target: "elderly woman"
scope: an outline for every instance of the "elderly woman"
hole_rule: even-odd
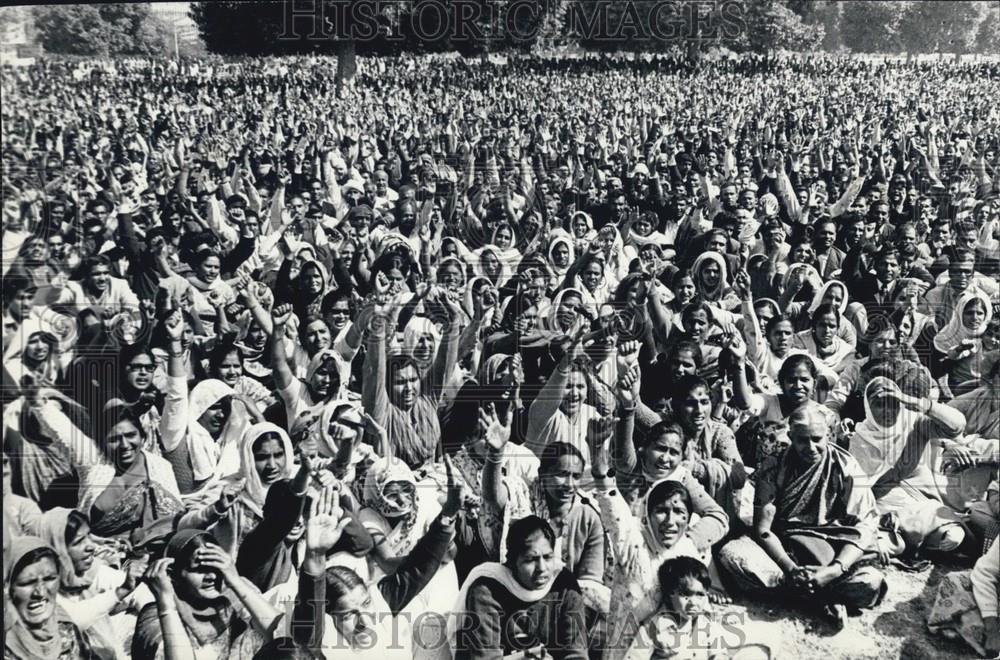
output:
[[[789,419],[790,446],[781,454],[766,461],[755,474],[755,498],[752,536],[745,536],[728,543],[719,551],[719,563],[742,590],[753,593],[779,590],[797,597],[807,597],[822,606],[822,615],[839,629],[844,626],[848,607],[853,610],[871,608],[881,602],[887,588],[883,573],[871,566],[856,567],[863,556],[877,548],[878,512],[872,490],[864,485],[865,474],[854,458],[830,441],[831,433],[826,416],[818,410],[818,404],[811,404],[794,410]]]
[[[865,388],[866,419],[856,429],[851,441],[850,451],[868,476],[864,483],[872,488],[880,513],[897,515],[899,530],[907,547],[912,550],[938,550],[948,552],[957,550],[967,534],[962,515],[942,502],[937,482],[935,460],[930,447],[946,450],[959,444],[955,441],[965,428],[965,417],[958,410],[929,398],[929,379],[922,371],[913,370],[897,374],[896,381],[877,376]]]
[[[10,541],[9,557],[5,556],[5,585],[6,597],[4,623],[4,656],[13,660],[113,660],[114,654],[93,645],[88,634],[77,625],[59,602],[61,566],[58,554],[41,539],[30,536],[15,537],[9,540],[6,528],[4,532],[5,555]]]

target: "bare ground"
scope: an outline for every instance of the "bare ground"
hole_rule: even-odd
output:
[[[747,642],[768,644],[775,660],[838,660],[842,659],[925,660],[976,658],[976,654],[967,645],[928,633],[926,621],[938,584],[944,575],[959,568],[936,566],[922,573],[908,573],[892,567],[885,569],[889,590],[883,603],[874,610],[866,611],[859,617],[849,619],[844,630],[837,632],[810,614],[775,601],[748,602],[742,599],[722,610],[746,617],[741,625]]]

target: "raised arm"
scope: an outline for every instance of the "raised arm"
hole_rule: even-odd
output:
[[[176,449],[182,442],[187,432],[188,416],[188,389],[187,382],[188,376],[181,339],[184,329],[184,321],[180,311],[175,311],[164,322],[168,338],[168,374],[164,407],[159,427],[163,450],[168,453]]]
[[[271,316],[272,327],[271,356],[272,367],[275,378],[275,383],[279,392],[286,392],[294,383],[296,378],[289,365],[285,347],[285,335],[286,325],[292,313],[292,306],[287,303],[274,309]]]

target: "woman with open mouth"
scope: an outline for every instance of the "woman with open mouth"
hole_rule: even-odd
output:
[[[4,656],[20,660],[114,660],[115,654],[92,644],[90,635],[82,629],[59,603],[60,578],[61,572],[60,559],[56,551],[39,538],[31,536],[18,536],[10,542],[9,571],[5,577],[6,595],[4,623]],[[5,529],[5,546],[7,534]]]
[[[100,548],[91,535],[92,531],[86,516],[78,511],[56,507],[43,515],[41,526],[41,538],[58,554],[60,569],[60,585],[57,601],[87,633],[94,648],[109,653],[120,660],[128,658],[127,642],[134,630],[135,616],[143,606],[152,601],[152,596],[145,587],[139,587],[138,581],[145,567],[142,562],[128,562],[123,570],[114,569],[99,552]]]

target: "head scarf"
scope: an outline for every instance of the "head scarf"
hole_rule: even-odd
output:
[[[459,258],[454,256],[446,257],[439,262],[436,269],[439,274],[446,264],[452,264],[457,267],[460,275],[461,281],[459,285],[460,289],[466,286],[467,280],[466,264]]]
[[[507,282],[512,275],[510,263],[504,258],[505,252],[498,247],[492,245],[488,245],[478,249],[474,253],[475,257],[473,268],[476,276],[485,278],[493,284],[497,286],[501,286]],[[500,265],[500,271],[495,282],[487,273],[483,262],[483,258],[486,253],[490,253],[494,254]]]
[[[843,295],[838,307],[839,314],[843,315],[847,308],[849,297],[846,286],[838,280],[828,280],[819,287],[814,295],[813,299],[808,308],[808,312],[810,316],[814,313],[817,308],[822,304],[826,295],[830,288],[837,286],[841,288]]]
[[[311,358],[307,367],[305,380],[307,384],[311,384],[313,377],[323,364],[328,361],[334,362],[335,368],[338,376],[339,384],[338,389],[328,395],[327,400],[346,398],[346,386],[350,376],[350,365],[345,363],[343,359],[335,349],[331,348],[327,348],[320,351]],[[322,401],[316,401],[317,405]]]
[[[218,439],[213,439],[208,431],[199,422],[200,417],[210,408],[224,398],[233,396],[235,392],[228,384],[216,379],[209,379],[200,382],[193,388],[189,396],[188,413],[188,431],[187,435],[188,449],[195,481],[201,481],[226,476],[237,470],[238,454],[231,455],[232,465],[223,460],[225,448],[236,445],[248,421],[245,411],[234,405]]]
[[[981,339],[992,317],[993,311],[992,304],[988,296],[977,287],[971,286],[962,293],[954,307],[949,322],[934,338],[934,347],[943,354],[963,341],[971,339],[974,343],[974,352],[978,352],[982,348]],[[986,312],[982,324],[975,328],[970,329],[965,326],[962,318],[965,308],[975,300],[979,300],[984,305]]]
[[[296,277],[296,290],[301,295],[306,295],[303,288],[304,280],[303,276],[306,268],[311,267],[316,268],[320,274],[322,281],[322,289],[314,296],[322,297],[329,287],[330,279],[326,267],[319,261],[314,259],[305,261],[299,269],[298,275]],[[298,306],[302,306],[303,301],[297,300]]]
[[[489,386],[499,384],[499,371],[504,364],[513,359],[512,355],[501,353],[495,353],[485,360],[480,367],[479,379],[479,383],[484,386]]]
[[[706,251],[696,258],[690,270],[697,290],[704,300],[709,301],[718,301],[722,296],[728,279],[726,258],[721,254],[714,251]],[[720,271],[720,280],[716,287],[710,291],[705,289],[705,285],[703,284],[701,270],[709,261],[713,261],[719,265]]]
[[[542,600],[550,592],[555,581],[563,568],[560,561],[554,568],[551,580],[544,586],[537,589],[527,589],[518,583],[512,572],[505,564],[494,562],[487,562],[478,565],[470,571],[463,584],[458,597],[452,609],[455,615],[447,617],[446,625],[447,637],[451,649],[457,649],[461,641],[458,637],[459,629],[459,623],[468,609],[467,601],[469,592],[472,586],[481,579],[492,580],[498,583],[510,593],[514,598],[527,603],[536,603]]]
[[[563,328],[558,319],[558,309],[566,295],[575,295],[579,297],[582,305],[585,298],[583,292],[574,288],[567,288],[561,290],[557,293],[549,307],[548,313],[544,320],[545,324],[545,329],[561,334],[572,335],[585,324],[585,316],[578,311],[576,321],[572,328]]]
[[[60,354],[63,350],[59,328],[47,320],[33,317],[24,320],[20,326],[14,333],[3,355],[3,365],[12,379],[19,386],[24,375],[30,371],[23,360],[25,349],[33,336],[40,335],[48,342],[50,349],[48,356],[40,367],[41,374],[52,382],[57,381],[60,369]],[[75,342],[75,333],[72,338]]]
[[[906,444],[907,437],[920,419],[922,415],[900,404],[898,417],[890,425],[885,426],[873,415],[869,400],[876,387],[882,387],[896,394],[901,394],[900,386],[887,378],[879,376],[872,379],[865,387],[863,401],[866,418],[856,427],[850,449],[851,453],[858,461],[873,484],[883,474],[896,464]]]
[[[574,242],[571,236],[567,236],[564,232],[556,230],[559,233],[551,238],[547,252],[547,258],[549,266],[556,275],[560,277],[564,277],[575,260],[575,249]],[[568,250],[568,260],[566,266],[557,266],[554,260],[554,252],[556,247],[561,244],[565,245]]]
[[[189,635],[194,637],[201,646],[216,638],[230,626],[232,601],[226,592],[221,597],[207,604],[199,604],[198,609],[178,595],[176,599],[179,614]],[[185,529],[175,533],[167,544],[164,556],[176,560],[181,556],[187,545],[197,537],[204,537],[207,542],[218,545],[217,540],[210,533],[195,529]],[[179,571],[182,567],[174,566]]]
[[[4,628],[5,632],[4,646],[15,657],[36,660],[58,660],[61,656],[62,646],[59,642],[59,627],[64,623],[72,623],[71,619],[62,607],[54,603],[55,610],[52,617],[45,623],[45,640],[38,639],[35,632],[22,620],[10,597],[11,586],[16,578],[28,565],[19,565],[28,554],[42,548],[52,549],[42,539],[32,536],[17,536],[11,541],[10,572],[5,582],[9,594],[5,604]]]
[[[592,218],[588,213],[582,211],[578,211],[569,216],[565,230],[572,236],[574,241],[578,241],[582,243],[589,243],[598,235],[594,228],[594,222]],[[586,221],[587,230],[582,238],[576,239],[573,226],[577,217],[581,217]]]
[[[75,571],[70,557],[66,540],[66,533],[71,509],[57,507],[44,513],[41,519],[40,530],[40,535],[43,541],[54,550],[59,558],[61,581],[61,590],[68,590],[79,591],[87,588],[93,583],[98,567],[98,563],[96,559],[84,575],[78,576]]]
[[[677,470],[668,477],[660,479],[651,485],[642,500],[640,520],[643,536],[648,547],[654,556],[682,547],[686,546],[685,541],[690,543],[690,539],[686,535],[669,548],[664,545],[660,539],[659,531],[654,526],[652,522],[650,507],[654,493],[664,487],[668,482],[677,481]],[[690,519],[691,511],[689,511],[689,523]]]
[[[277,434],[285,455],[285,472],[278,479],[291,478],[295,472],[294,461],[294,450],[290,439],[285,430],[276,425],[269,422],[261,422],[248,427],[240,442],[241,475],[245,481],[239,498],[256,514],[263,517],[263,507],[269,487],[263,484],[255,467],[254,452],[254,445],[263,435],[271,433]]]
[[[417,529],[419,501],[416,480],[410,468],[400,459],[383,457],[376,460],[368,469],[362,491],[362,504],[378,513],[386,520],[399,519],[398,524],[386,538],[395,554],[407,554],[423,530]],[[393,482],[401,482],[411,484],[414,492],[412,504],[408,507],[402,508],[387,499],[384,495],[386,487]]]
[[[421,370],[426,371],[433,363],[441,343],[441,332],[438,328],[429,318],[421,316],[413,316],[407,324],[403,332],[402,353],[407,356],[414,357],[414,352],[421,337],[427,334],[431,335],[433,339],[433,348],[427,364],[421,364]]]

